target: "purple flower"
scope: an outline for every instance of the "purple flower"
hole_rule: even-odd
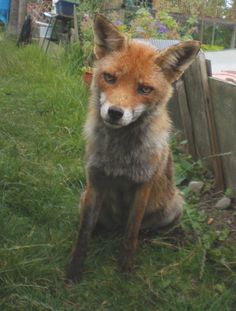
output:
[[[114,20],[114,25],[117,26],[119,26],[123,24],[124,23],[120,20],[116,20],[115,22]]]
[[[158,27],[157,31],[160,33],[164,33],[168,32],[168,28],[164,25],[160,24]]]

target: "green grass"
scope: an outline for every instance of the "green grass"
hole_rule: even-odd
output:
[[[79,77],[71,74],[71,66],[62,58],[55,59],[45,55],[34,45],[17,50],[11,42],[1,41],[0,49],[0,192],[0,310],[55,310],[59,311],[68,310],[120,310],[124,311],[161,310],[200,310],[234,310],[236,299],[236,247],[227,242],[227,235],[207,226],[205,214],[197,209],[197,198],[188,202],[180,229],[163,236],[156,236],[141,240],[137,251],[135,272],[128,276],[121,274],[116,266],[121,244],[121,236],[111,236],[107,238],[97,237],[92,240],[83,281],[78,285],[69,288],[64,281],[64,271],[76,233],[78,222],[78,205],[80,193],[84,185],[84,142],[82,136],[82,127],[85,117],[88,94]],[[191,174],[197,176],[203,172],[198,163],[192,163],[189,159],[175,152],[179,184],[186,182]],[[182,188],[187,193],[188,188]]]

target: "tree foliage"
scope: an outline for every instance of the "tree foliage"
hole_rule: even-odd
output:
[[[190,15],[217,17],[222,18],[226,16],[230,16],[230,12],[232,11],[233,4],[235,4],[236,2],[235,0],[234,1],[220,0],[161,0],[156,3],[158,4],[157,5],[158,9],[164,9],[168,11],[169,12],[177,12]]]

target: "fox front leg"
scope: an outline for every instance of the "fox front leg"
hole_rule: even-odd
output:
[[[146,207],[148,203],[151,190],[151,184],[145,184],[140,186],[136,193],[133,204],[130,210],[129,214],[128,221],[125,233],[124,240],[123,252],[121,258],[121,270],[124,272],[128,272],[132,271],[133,265],[133,261],[136,249],[138,238],[140,228],[145,211]]]
[[[93,230],[96,224],[100,208],[101,202],[100,194],[99,196],[90,185],[85,189],[85,192],[81,201],[81,220],[77,238],[74,249],[72,253],[72,257],[67,271],[67,279],[68,279],[74,282],[78,282],[81,278],[84,267],[84,263],[86,258],[89,240],[90,240]]]

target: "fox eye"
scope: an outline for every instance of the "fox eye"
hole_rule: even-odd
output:
[[[113,75],[105,72],[104,74],[103,72],[103,76],[105,81],[110,84],[114,84],[116,82],[117,78]]]
[[[137,91],[138,89],[138,93],[142,95],[146,95],[151,93],[153,90],[153,88],[149,86],[141,85],[139,85]]]

